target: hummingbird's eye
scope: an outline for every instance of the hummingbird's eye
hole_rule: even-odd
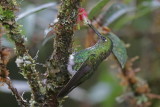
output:
[[[101,36],[102,41],[107,41],[107,39],[103,36]]]

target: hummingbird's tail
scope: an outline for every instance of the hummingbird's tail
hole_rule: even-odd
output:
[[[76,87],[85,81],[86,79],[83,78],[87,75],[89,74],[87,73],[91,74],[88,72],[92,70],[92,67],[91,67],[86,64],[90,62],[87,62],[91,60],[87,60],[83,63],[82,64],[80,68],[76,73],[69,81],[60,91],[57,96],[57,97],[61,98],[65,96],[70,92]],[[87,59],[92,59],[90,58],[94,57],[94,54],[93,54]]]
[[[60,92],[58,93],[57,98],[61,98],[65,96],[73,90],[76,86],[70,87],[66,87],[71,85],[66,85],[66,86],[62,88]]]

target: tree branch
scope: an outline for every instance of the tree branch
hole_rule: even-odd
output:
[[[39,102],[40,104],[43,100],[43,88],[40,80],[39,75],[35,68],[35,62],[28,53],[28,51],[25,46],[24,43],[24,41],[25,37],[21,34],[20,25],[17,24],[15,20],[16,17],[14,13],[17,9],[17,3],[11,0],[7,1],[8,0],[1,0],[0,3],[0,12],[2,16],[1,15],[0,23],[2,23],[2,25],[6,30],[9,37],[15,42],[16,48],[16,52],[18,57],[16,61],[18,66],[21,70],[22,71],[21,73],[27,80],[31,88],[32,93],[32,95],[33,93],[31,102],[33,99],[35,103]]]
[[[21,94],[20,96],[16,88],[14,88],[11,82],[9,76],[6,80],[6,82],[5,82],[8,86],[8,87],[12,92],[14,96],[15,96],[17,101],[18,101],[19,105],[26,107],[28,107],[29,106],[25,100],[23,100],[23,97],[22,99]]]
[[[52,96],[54,92],[54,96],[56,96],[56,94],[67,82],[70,79],[68,74],[67,67],[68,60],[69,56],[72,52],[72,41],[74,30],[74,28],[73,28],[77,20],[77,16],[79,5],[80,7],[80,1],[82,0],[61,0],[61,3],[57,19],[58,19],[58,22],[54,24],[53,29],[56,34],[54,41],[53,49],[54,49],[52,56],[50,59],[49,64],[53,67],[49,69],[48,70],[48,75],[47,80],[48,78],[47,85],[52,87],[48,87],[50,91],[48,92],[48,96],[52,97]],[[49,93],[51,92],[52,94]],[[54,72],[53,70],[54,68]]]

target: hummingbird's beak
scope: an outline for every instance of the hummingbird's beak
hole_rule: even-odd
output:
[[[87,23],[90,28],[96,33],[101,40],[106,41],[106,39],[103,35],[102,37],[101,33],[89,22]]]

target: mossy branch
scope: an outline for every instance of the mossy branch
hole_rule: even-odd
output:
[[[6,77],[6,82],[5,82],[8,86],[8,90],[9,88],[12,92],[14,96],[15,95],[17,101],[20,106],[28,107],[29,106],[27,102],[24,100],[23,99],[19,93],[18,93],[17,89],[13,87],[12,82],[11,83],[9,76],[7,79]]]
[[[1,16],[0,18],[0,22],[6,30],[6,32],[11,39],[15,42],[16,48],[16,53],[18,57],[17,60],[17,64],[18,66],[21,70],[23,75],[27,80],[31,88],[32,92],[32,100],[34,100],[34,102],[42,102],[43,99],[42,94],[42,85],[40,80],[39,77],[38,73],[35,68],[35,62],[28,53],[28,51],[25,46],[24,43],[24,36],[21,34],[20,25],[17,24],[15,20],[16,17],[14,13],[17,9],[17,2],[16,4],[15,0],[1,0],[0,3],[0,12]]]
[[[56,33],[56,38],[55,36],[53,48],[54,50],[51,58],[49,63],[53,67],[49,69],[48,73],[48,78],[47,85],[51,86],[50,88],[51,92],[55,94],[56,95],[59,90],[65,85],[70,78],[69,77],[67,69],[67,65],[69,56],[72,52],[72,48],[74,29],[74,25],[76,24],[77,18],[78,9],[80,6],[80,1],[82,0],[61,0],[61,3],[57,19],[58,19],[58,21],[53,27],[54,32]],[[55,69],[54,71],[52,70]]]
[[[69,77],[67,69],[67,65],[69,56],[72,52],[72,40],[74,32],[74,25],[76,24],[78,9],[80,5],[80,0],[61,0],[61,3],[59,11],[58,18],[57,16],[58,21],[53,27],[56,34],[56,36],[54,40],[54,46],[53,44],[54,50],[52,56],[49,61],[48,71],[47,82],[46,84],[47,88],[43,88],[41,81],[39,77],[39,73],[36,71],[35,66],[36,66],[35,61],[28,53],[28,51],[24,44],[25,37],[23,36],[21,32],[20,27],[15,20],[15,18],[16,18],[14,13],[17,9],[17,5],[15,1],[16,0],[1,0],[0,3],[0,14],[1,12],[0,22],[6,30],[9,37],[15,42],[16,48],[16,53],[18,57],[16,61],[17,65],[21,70],[21,74],[26,78],[31,88],[32,98],[30,102],[30,106],[36,106],[41,107],[39,106],[57,107],[61,101],[56,99],[56,95],[61,88],[65,85],[70,78]]]

